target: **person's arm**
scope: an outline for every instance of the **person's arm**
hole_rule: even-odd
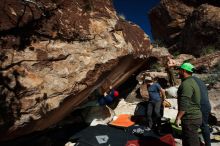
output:
[[[181,119],[185,113],[185,111],[178,111],[178,113],[176,117],[175,124],[178,128],[181,122]]]
[[[157,87],[158,88],[161,95],[162,97],[162,99],[163,101],[166,97],[165,90],[161,87],[159,83],[156,83]]]
[[[103,97],[107,105],[112,103],[113,101],[113,96],[112,96],[109,94],[107,94],[107,95]]]
[[[166,99],[166,95],[165,91],[161,86],[160,91],[160,92],[162,96],[162,100],[165,100]]]
[[[168,67],[175,67],[176,65],[176,61],[172,59],[168,59],[170,60],[167,62]]]
[[[113,97],[114,97],[114,92],[115,90],[112,86],[111,84],[109,87],[110,92],[109,90],[109,95]]]
[[[180,124],[180,122],[182,118],[186,112],[188,108],[190,105],[190,101],[192,94],[193,96],[193,91],[190,85],[190,83],[185,82],[181,84],[178,90],[179,91],[178,98],[178,113],[176,117],[175,123],[178,127]]]

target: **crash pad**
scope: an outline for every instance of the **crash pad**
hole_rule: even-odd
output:
[[[175,142],[174,137],[170,134],[166,134],[168,135],[165,135],[161,137],[158,139],[154,138],[148,139],[130,140],[127,141],[126,146],[145,146],[149,145],[150,146],[150,145],[159,146],[175,146]]]
[[[120,127],[127,127],[131,126],[135,124],[132,120],[131,122],[131,115],[127,114],[122,114],[120,115],[119,115],[117,119],[112,121],[112,122],[109,123],[109,125]]]

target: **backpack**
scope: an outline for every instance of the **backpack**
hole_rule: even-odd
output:
[[[146,123],[146,117],[145,113],[146,115],[147,106],[148,102],[141,102],[139,103],[138,103],[136,107],[134,112],[134,116],[131,117],[131,120],[140,125],[145,125]]]
[[[147,100],[149,99],[149,96],[147,88],[147,84],[144,83],[140,85],[140,93],[141,97]]]

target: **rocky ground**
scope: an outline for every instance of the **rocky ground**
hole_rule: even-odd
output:
[[[220,103],[219,99],[220,95],[220,83],[218,78],[219,74],[209,74],[205,73],[207,74],[194,74],[194,76],[196,76],[200,78],[207,84],[208,88],[210,102],[212,107],[212,111],[211,111],[213,114],[217,119],[217,125],[213,125],[212,128],[213,130],[211,134],[212,144],[212,146],[216,146],[220,145],[220,141],[215,140],[216,137],[220,135],[215,135],[220,133],[220,111],[219,113],[220,107]],[[138,103],[141,102],[141,99],[137,98],[136,90],[137,90],[139,86],[138,84],[131,93],[127,96],[126,101],[125,100],[121,100],[118,105],[114,110],[116,116],[120,114],[129,114],[134,115],[135,109]],[[166,100],[172,105],[170,107],[166,107],[164,111],[164,117],[172,119],[171,120],[171,121],[175,120],[177,113],[177,99],[171,97]],[[181,146],[181,139],[177,138],[175,138],[176,144],[177,146]],[[160,76],[164,75],[163,74],[159,74],[157,71],[157,75]],[[147,75],[156,75],[153,73],[151,73]],[[136,78],[139,79],[140,81],[140,78]]]
[[[116,115],[123,114],[132,114],[133,116],[137,103],[139,102],[129,103],[123,100],[121,100],[117,108],[114,110]],[[165,108],[164,113],[164,117],[172,119],[176,119],[175,118],[177,114],[177,99],[171,98],[173,99],[166,99],[171,103],[171,107],[169,108]],[[220,141],[218,141],[214,140],[215,136],[216,136],[215,133],[219,133],[220,131],[220,125],[213,126],[213,131],[211,135],[212,141],[212,146],[218,146],[220,145]],[[181,139],[177,138],[175,138],[176,146],[181,146],[182,144],[182,143]],[[218,95],[220,95],[219,93]],[[219,122],[219,119],[218,120]]]
[[[216,136],[220,133],[220,127],[219,123],[220,119],[219,114],[219,102],[220,104],[218,97],[220,96],[219,87],[219,82],[217,82],[213,85],[210,85],[209,92],[209,96],[212,107],[212,112],[216,117],[218,121],[218,124],[213,126],[212,127],[213,130],[211,134],[212,142],[212,146],[216,146],[220,145],[220,141],[215,140]],[[127,97],[126,99],[121,98],[117,106],[113,111],[114,111],[114,116],[116,116],[116,117],[121,114],[128,114],[133,115],[135,114],[135,110],[138,104],[139,103],[143,101],[142,99],[136,97],[138,96],[136,91],[138,90],[139,86],[138,84],[133,90]],[[166,107],[164,110],[164,117],[172,119],[171,120],[171,121],[175,120],[177,113],[177,99],[175,98],[170,97],[166,100],[172,105],[170,107]],[[175,138],[176,146],[181,146],[182,141],[181,140],[178,136],[175,136]],[[208,75],[199,74],[195,74],[195,76],[197,76],[203,79],[207,78]],[[92,124],[105,124],[106,120],[105,122],[95,121],[96,122]],[[66,144],[69,146],[70,146],[73,144],[71,143]]]

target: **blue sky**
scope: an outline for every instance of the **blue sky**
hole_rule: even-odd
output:
[[[148,17],[148,12],[150,9],[158,4],[160,0],[113,0],[114,4],[114,6],[118,14],[121,14],[125,16],[126,20],[132,21],[134,23],[140,26],[150,37],[152,39],[150,24]]]

